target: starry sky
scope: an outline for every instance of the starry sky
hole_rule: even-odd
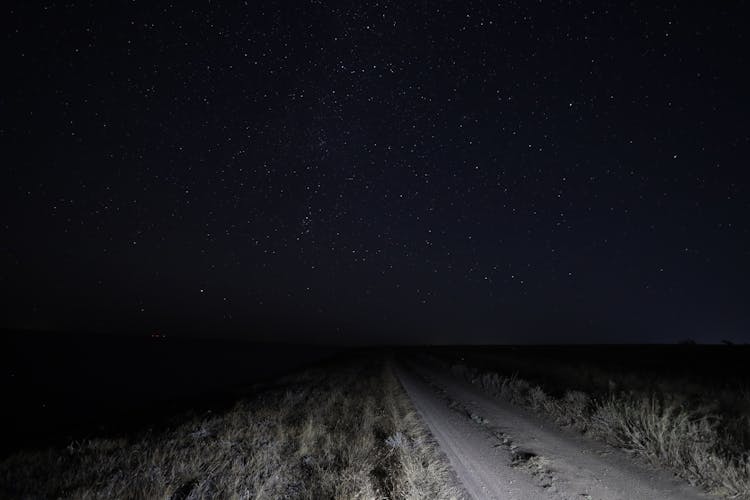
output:
[[[10,2],[3,5],[3,90],[0,95],[2,163],[0,178],[0,287],[2,291],[2,327],[115,333],[184,335],[310,342],[512,343],[750,341],[750,185],[747,171],[750,149],[747,9],[743,2],[519,2],[429,1],[313,2]]]

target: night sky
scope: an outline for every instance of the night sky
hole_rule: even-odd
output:
[[[433,0],[422,2],[177,2],[10,2],[2,6],[3,46],[0,140],[2,147],[0,250],[1,327],[46,330],[178,335],[314,342],[508,343],[750,341],[750,126],[748,13],[744,2],[669,3],[651,2],[448,2]]]

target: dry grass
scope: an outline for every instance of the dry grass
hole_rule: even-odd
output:
[[[563,426],[569,427],[625,450],[656,465],[668,467],[679,476],[713,494],[721,497],[750,499],[750,453],[739,444],[743,441],[732,437],[747,433],[748,415],[728,416],[715,413],[715,405],[706,402],[694,401],[679,394],[627,391],[612,391],[600,398],[580,391],[569,390],[559,397],[552,396],[540,386],[514,376],[507,377],[491,372],[480,372],[461,363],[451,367],[452,372],[498,397],[542,414]]]
[[[333,371],[312,370],[286,380],[284,388],[270,390],[250,400],[243,401],[224,414],[194,418],[168,431],[144,434],[134,438],[88,440],[71,444],[67,448],[16,454],[0,463],[0,497],[23,498],[139,498],[182,499],[215,498],[249,499],[254,498],[449,498],[456,495],[448,486],[447,470],[413,414],[405,395],[390,371],[379,362],[365,360]]]
[[[690,482],[718,495],[733,498],[750,498],[750,461],[746,452],[732,456],[720,430],[722,419],[717,416],[702,414],[671,402],[665,402],[654,394],[636,396],[612,395],[595,406],[591,415],[592,433],[608,443],[632,452],[654,463],[670,467]]]
[[[390,369],[384,371],[384,382],[386,390],[386,408],[394,427],[395,432],[389,436],[387,443],[397,455],[396,461],[399,465],[400,473],[395,475],[397,479],[392,490],[393,497],[413,500],[422,499],[455,499],[464,498],[463,492],[456,487],[447,460],[439,449],[426,427],[416,413],[406,393]]]

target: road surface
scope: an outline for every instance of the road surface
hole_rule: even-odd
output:
[[[664,471],[658,471],[635,462],[622,452],[546,422],[537,415],[484,394],[477,388],[439,368],[425,363],[401,363],[397,369],[398,376],[418,411],[447,457],[465,491],[470,498],[512,500],[561,499],[705,500],[709,497]]]

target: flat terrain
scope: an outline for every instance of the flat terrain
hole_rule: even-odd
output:
[[[214,498],[239,499],[289,499],[460,498],[460,490],[454,487],[448,464],[414,413],[410,402],[383,356],[354,356],[345,362],[313,368],[278,379],[276,385],[240,401],[225,411],[183,416],[173,427],[106,438],[75,440],[63,447],[17,452],[0,461],[0,498],[136,498],[191,499]]]
[[[750,499],[750,401],[745,346],[538,346],[423,347],[358,351],[227,342],[179,341],[175,339],[28,338],[5,339],[6,427],[11,430],[0,458],[0,497],[84,497],[277,498],[602,499]]]
[[[630,390],[653,390],[660,391],[677,389],[681,392],[690,391],[700,395],[709,387],[713,390],[725,388],[733,390],[750,386],[750,373],[747,369],[747,361],[750,357],[750,345],[684,345],[570,345],[548,346],[457,346],[428,348],[428,352],[450,363],[464,363],[478,369],[490,370],[507,375],[515,374],[542,385],[553,391],[576,389],[588,391],[609,391],[611,383]]]
[[[320,346],[264,344],[227,340],[101,336],[78,334],[42,334],[30,332],[0,331],[0,349],[1,381],[5,410],[0,417],[3,426],[13,430],[0,442],[0,457],[22,448],[40,448],[51,444],[64,446],[71,441],[120,434],[165,425],[186,411],[219,410],[229,408],[240,398],[280,376],[335,357],[342,349]]]
[[[665,472],[637,465],[621,452],[545,422],[535,414],[487,396],[476,388],[440,369],[425,363],[419,363],[400,368],[398,375],[411,399],[448,458],[462,485],[471,497],[479,499],[570,499],[593,498],[605,500],[624,499],[646,499],[685,500],[708,498],[700,492]]]

